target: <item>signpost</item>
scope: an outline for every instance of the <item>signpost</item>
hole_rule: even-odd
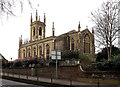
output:
[[[58,75],[57,74],[57,64],[58,60],[61,60],[61,51],[56,50],[52,50],[51,52],[52,56],[52,60],[56,60],[56,80]]]

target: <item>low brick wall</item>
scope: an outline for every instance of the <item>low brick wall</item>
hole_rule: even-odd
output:
[[[69,67],[58,67],[58,78],[63,79],[69,79],[76,80],[81,77],[86,78],[92,78],[98,76],[100,76],[100,78],[104,78],[103,77],[107,79],[117,79],[119,78],[120,80],[120,72],[119,74],[115,73],[102,73],[88,72],[83,72],[80,70],[80,66],[73,66]],[[56,67],[43,67],[39,68],[34,68],[34,75],[41,77],[45,77],[52,78],[50,77],[55,78],[56,76]],[[31,68],[17,68],[15,69],[4,69],[1,71],[8,73],[20,74],[27,75],[27,74],[31,76],[32,75],[32,71]]]
[[[19,74],[26,74],[30,75],[31,73],[31,69],[29,68],[23,68],[15,69],[11,68],[13,69],[9,68],[7,69],[2,69],[2,72],[10,73]]]
[[[69,78],[76,79],[79,77],[83,77],[84,75],[82,71],[80,70],[79,66],[72,66],[70,67],[58,67],[58,78],[71,79]],[[56,75],[56,67],[43,67],[41,68],[34,68],[35,74],[36,75],[42,77],[51,77],[51,74],[54,79]],[[4,72],[18,74],[26,74],[31,75],[32,71],[31,68],[18,68],[20,69],[17,68],[15,69],[3,69],[2,71]]]

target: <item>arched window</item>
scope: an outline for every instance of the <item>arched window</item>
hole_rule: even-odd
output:
[[[23,50],[23,59],[25,56],[25,50]]]
[[[50,48],[48,44],[46,46],[46,58],[49,59],[49,50]]]
[[[42,48],[43,47],[39,46],[39,55],[42,56]]]
[[[42,28],[40,26],[39,31],[39,35],[42,35]]]
[[[36,48],[34,46],[34,57],[36,57]]]
[[[68,50],[70,50],[70,37],[68,35]]]
[[[71,50],[75,51],[74,50],[74,39],[72,37],[71,42]]]
[[[35,36],[35,28],[34,26],[33,32],[33,36]]]
[[[90,53],[90,38],[88,34],[86,34],[84,38],[84,53]]]
[[[28,50],[28,57],[30,57],[30,47]]]

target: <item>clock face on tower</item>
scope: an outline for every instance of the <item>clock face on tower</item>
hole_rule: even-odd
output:
[[[40,37],[40,41],[42,39],[41,35]]]

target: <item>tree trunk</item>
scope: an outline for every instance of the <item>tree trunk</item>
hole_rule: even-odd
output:
[[[112,43],[110,43],[110,50],[109,59],[111,59],[112,55]]]
[[[107,44],[107,48],[108,60],[110,60],[110,52]]]
[[[108,1],[102,4],[102,8],[101,9],[97,9],[99,10],[94,12],[96,13],[91,13],[93,17],[93,19],[92,19],[96,26],[95,29],[96,27],[96,32],[97,40],[95,41],[98,41],[100,45],[103,45],[107,48],[108,60],[110,60],[112,56],[112,43],[117,39],[116,36],[119,29],[118,30],[118,26],[115,25],[118,25],[118,3],[115,3],[111,1]]]

